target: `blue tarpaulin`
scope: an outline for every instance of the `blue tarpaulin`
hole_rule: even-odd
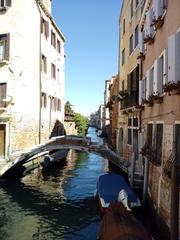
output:
[[[108,173],[104,175],[102,175],[100,176],[97,184],[97,192],[101,200],[103,199],[105,204],[107,204],[118,201],[118,195],[121,190],[124,190],[126,193],[128,197],[129,206],[131,207],[136,206],[140,206],[140,202],[137,196],[133,191],[128,185],[125,179],[120,175],[113,173]]]

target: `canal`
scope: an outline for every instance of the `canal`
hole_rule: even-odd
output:
[[[18,182],[1,183],[0,192],[0,240],[29,240],[33,239],[44,240],[50,240],[54,239],[59,240],[96,240],[100,219],[97,213],[97,206],[94,198],[94,194],[96,190],[97,177],[107,170],[107,161],[101,157],[92,153],[78,152],[70,149],[66,163],[62,166],[57,166],[44,172],[39,168],[35,170],[23,178]],[[94,141],[99,142],[103,140],[96,136],[95,128],[89,128],[88,135]]]

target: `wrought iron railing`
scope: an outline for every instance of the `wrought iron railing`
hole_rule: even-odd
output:
[[[165,163],[163,169],[163,173],[170,178],[171,178],[172,167],[175,161],[175,151],[172,151],[168,159]]]
[[[131,92],[131,94],[127,95],[123,100],[122,98],[121,105],[121,109],[127,108],[135,106],[139,105],[138,104],[138,91],[133,91],[135,92]]]
[[[154,164],[154,165],[159,166],[160,164],[160,162],[157,156],[155,148],[148,143],[147,141],[141,149],[141,154],[146,157],[148,157],[146,158]]]

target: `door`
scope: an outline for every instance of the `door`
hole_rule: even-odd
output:
[[[5,155],[5,139],[6,131],[5,133],[6,125],[4,124],[0,124],[0,157],[4,157]]]

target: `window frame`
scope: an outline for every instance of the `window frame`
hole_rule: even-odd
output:
[[[122,53],[121,59],[122,57],[122,67],[125,63],[125,48],[123,49],[121,55]]]
[[[131,55],[134,49],[133,38],[133,34],[132,34],[129,39],[129,55]]]
[[[53,63],[51,63],[51,78],[56,79],[56,65]]]
[[[3,52],[3,53],[1,57],[0,56],[0,61],[4,61],[7,60],[5,61],[9,60],[10,48],[10,34],[8,33],[4,33],[6,34],[0,34],[0,42],[4,44],[2,44]]]
[[[41,54],[41,72],[46,73],[47,73],[47,57],[43,54]]]
[[[51,44],[55,49],[56,47],[56,35],[54,31],[52,29],[51,32]]]

